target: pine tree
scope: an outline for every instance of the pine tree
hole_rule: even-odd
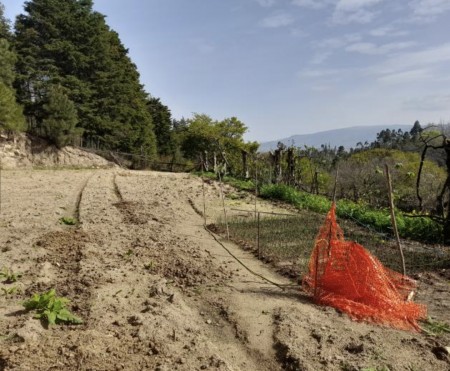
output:
[[[0,2],[0,130],[4,130],[8,133],[25,130],[25,120],[22,112],[22,108],[16,103],[15,92],[12,86],[15,76],[13,67],[16,60],[16,54],[10,49],[10,44],[8,40],[11,36],[9,30],[9,26],[8,22],[4,16],[4,7]]]
[[[146,95],[139,81],[139,74],[135,66],[128,57],[128,51],[122,44],[117,33],[111,30],[106,23],[103,15],[92,10],[92,0],[32,0],[25,3],[26,14],[18,17],[16,23],[16,46],[19,56],[17,67],[19,75],[16,81],[21,102],[25,105],[25,112],[32,120],[36,129],[41,131],[45,114],[44,105],[49,86],[58,84],[64,87],[70,100],[75,104],[79,120],[79,125],[84,129],[85,137],[101,141],[104,147],[135,153],[143,153],[152,158],[156,153],[156,141],[150,114],[146,108]]]
[[[74,103],[69,99],[60,85],[50,87],[48,94],[48,102],[43,105],[43,108],[46,115],[43,121],[43,129],[46,137],[59,148],[61,148],[72,143],[75,138],[79,137],[82,133],[82,129],[76,127],[78,121],[77,114]]]
[[[175,145],[172,133],[172,124],[171,113],[168,107],[162,104],[159,98],[150,97],[147,102],[147,108],[152,118],[155,133],[157,142],[158,151],[159,155],[168,155],[173,153],[175,149]]]

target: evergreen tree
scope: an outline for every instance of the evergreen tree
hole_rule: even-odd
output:
[[[173,153],[175,145],[172,133],[172,124],[171,113],[168,107],[162,104],[159,98],[150,97],[147,102],[147,108],[152,118],[155,133],[157,141],[158,151],[159,155],[168,155]]]
[[[420,124],[420,122],[416,120],[414,124],[413,123],[413,127],[409,132],[412,137],[416,139],[417,139],[420,134],[423,130],[423,129]]]
[[[107,25],[103,15],[92,10],[92,0],[32,0],[25,3],[26,14],[18,16],[16,23],[16,46],[19,56],[17,67],[19,75],[16,81],[20,100],[25,106],[25,112],[32,120],[34,129],[41,130],[45,116],[44,104],[49,86],[58,84],[64,87],[70,100],[75,104],[79,120],[79,124],[84,130],[86,137],[101,140],[105,147],[136,153],[144,153],[152,158],[156,152],[156,142],[150,115],[146,108],[146,95],[139,81],[139,75],[135,66],[128,57],[128,52],[122,44],[117,33],[111,30]]]
[[[16,54],[11,50],[9,40],[10,36],[8,22],[4,16],[4,7],[0,2],[0,130],[5,130],[9,133],[17,131],[21,131],[25,129],[25,121],[22,112],[22,108],[16,103],[15,92],[12,86],[15,76],[13,67],[16,60]]]
[[[0,39],[6,39],[10,40],[11,36],[9,24],[9,22],[4,15],[4,6],[0,1]]]
[[[65,93],[63,88],[59,85],[50,87],[48,94],[48,102],[43,106],[46,117],[43,121],[43,129],[46,136],[52,142],[59,148],[61,148],[72,143],[73,140],[82,134],[82,130],[76,127],[78,121],[77,114],[74,103],[71,101]]]

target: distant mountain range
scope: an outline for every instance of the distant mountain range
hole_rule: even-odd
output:
[[[376,126],[358,126],[338,129],[319,132],[311,134],[298,135],[294,135],[290,137],[268,142],[261,143],[259,150],[261,152],[265,152],[276,149],[278,142],[281,142],[287,146],[293,145],[296,147],[301,147],[306,146],[320,148],[322,144],[331,146],[331,148],[343,146],[347,149],[355,148],[357,143],[371,142],[375,141],[378,133],[385,129],[396,130],[400,129],[405,132],[406,131],[411,131],[412,125],[380,125]]]

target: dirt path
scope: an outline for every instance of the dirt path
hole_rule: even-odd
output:
[[[0,297],[0,370],[359,370],[449,370],[449,357],[438,350],[443,340],[354,322],[332,309],[316,307],[294,287],[288,287],[283,291],[250,273],[234,260],[203,227],[203,219],[194,209],[203,210],[202,182],[191,175],[111,170],[92,171],[26,172],[4,172],[3,203],[0,218],[1,268],[5,266],[24,273],[18,284],[22,291]],[[84,320],[82,325],[64,325],[45,328],[28,313],[23,312],[20,303],[34,293],[52,289],[71,299],[71,310]],[[252,270],[282,285],[293,284],[233,244],[223,241],[226,247]],[[215,183],[206,186],[209,216],[220,213],[220,201]],[[58,220],[63,216],[78,217],[80,224],[72,227],[63,225]]]

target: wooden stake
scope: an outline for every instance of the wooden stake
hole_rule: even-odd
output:
[[[2,211],[1,207],[2,203],[1,194],[2,189],[1,186],[2,168],[2,157],[0,154],[0,215],[1,213],[1,209]]]
[[[225,221],[227,234],[227,239],[230,240],[229,228],[227,218],[227,214],[225,204],[223,187],[223,183],[221,178],[220,171],[217,173],[219,174],[220,190],[222,202],[223,209]]]
[[[203,210],[204,226],[208,225],[207,224],[206,213],[206,206],[205,189],[205,181],[203,177],[203,172],[202,175],[202,183],[203,201]]]
[[[399,251],[401,259],[402,267],[403,271],[403,275],[406,275],[406,269],[404,256],[401,244],[399,235],[395,216],[394,203],[393,198],[392,185],[389,168],[387,164],[385,164],[385,169],[387,180],[388,189],[388,193],[390,208],[391,217],[391,221],[395,236],[396,240],[397,247]]]
[[[336,165],[335,182],[333,192],[333,203],[335,203],[336,202],[336,198],[337,188],[339,172],[339,167],[337,163]]]
[[[260,240],[260,214],[258,211],[257,216],[257,244],[258,258],[261,259],[261,255]]]
[[[258,164],[256,159],[255,161],[255,198],[254,202],[255,212],[255,219],[257,216],[257,205],[258,187]]]

